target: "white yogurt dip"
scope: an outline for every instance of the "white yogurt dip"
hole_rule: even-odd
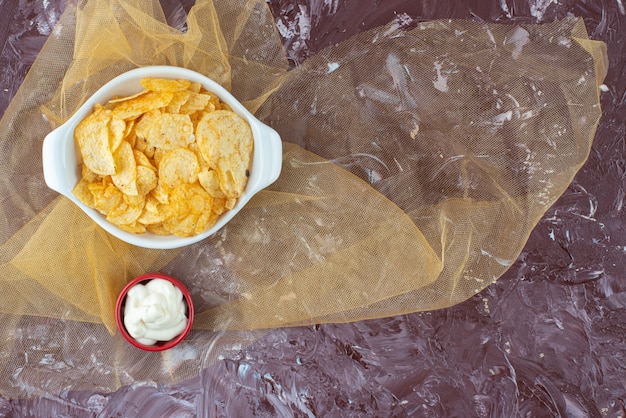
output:
[[[152,345],[159,341],[168,341],[182,333],[187,325],[187,318],[185,314],[186,306],[181,290],[168,280],[155,278],[144,284],[138,284],[131,287],[126,296],[124,312],[124,325],[129,334],[138,342],[145,345]]]

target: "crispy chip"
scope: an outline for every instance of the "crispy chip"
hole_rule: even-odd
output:
[[[124,120],[128,120],[136,118],[149,111],[167,106],[172,99],[173,95],[172,91],[166,91],[158,92],[148,91],[148,92],[131,99],[121,102],[113,108],[112,112],[117,117]]]
[[[159,181],[169,187],[173,188],[184,183],[192,183],[196,181],[199,169],[198,162],[195,154],[186,148],[178,148],[165,154],[158,165],[158,169]]]
[[[213,96],[203,93],[196,93],[190,92],[188,99],[185,103],[180,106],[179,112],[183,114],[190,114],[196,111],[203,110],[212,111],[216,109],[213,103],[209,103]]]
[[[145,225],[149,225],[162,223],[166,218],[166,214],[164,210],[162,210],[162,204],[156,200],[153,196],[147,196],[145,204],[142,212],[140,216],[137,221]]]
[[[101,182],[88,184],[88,188],[93,197],[93,205],[92,207],[106,215],[123,201],[123,195],[121,191],[111,183],[103,179]]]
[[[117,150],[114,154],[114,158],[116,165],[116,173],[110,176],[113,183],[123,193],[127,195],[138,195],[137,184],[137,168],[135,159],[131,145],[125,141],[122,142]]]
[[[136,183],[138,194],[143,195],[147,195],[151,191],[157,186],[158,182],[156,171],[151,168],[141,165],[136,167],[137,172]]]
[[[217,221],[219,217],[217,213],[212,211],[208,211],[201,214],[198,219],[196,223],[196,229],[195,234],[200,234],[205,230],[213,226]]]
[[[76,185],[72,191],[72,192],[81,202],[90,207],[94,207],[94,198],[89,188],[90,183],[89,179],[83,177]]]
[[[146,225],[146,230],[154,234],[163,235],[170,235],[172,234],[168,229],[164,227],[162,223],[157,223],[159,224],[154,224]]]
[[[190,96],[191,92],[187,90],[181,90],[173,92],[173,97],[169,104],[165,107],[165,111],[169,113],[181,113],[180,110],[181,106],[187,102]]]
[[[153,170],[157,170],[156,169],[148,157],[141,151],[137,149],[133,149],[133,153],[137,166],[142,166],[150,168]]]
[[[224,103],[222,102],[221,101],[218,96],[212,93],[205,90],[204,89],[201,93],[209,95],[211,97],[210,101],[205,109],[207,111],[217,110],[221,110],[225,108],[225,106],[229,108],[231,108]]]
[[[222,198],[226,196],[221,189],[219,179],[217,173],[213,170],[203,170],[198,173],[198,179],[201,186],[212,196],[218,198]]]
[[[236,204],[237,200],[236,198],[230,198],[226,200],[225,204],[225,208],[229,210],[233,208]]]
[[[147,93],[147,90],[143,90],[135,94],[129,96],[115,97],[111,99],[107,102],[108,105],[112,105],[133,99]],[[113,107],[115,106],[110,106]]]
[[[135,127],[135,131],[136,135],[140,138],[147,138],[153,125],[154,125],[162,112],[158,109],[153,109],[147,112],[146,112],[140,116],[137,120]]]
[[[82,120],[75,129],[75,141],[83,159],[82,176],[72,192],[82,202],[104,214],[107,220],[125,231],[138,234],[147,232],[162,235],[192,236],[201,233],[212,226],[222,214],[234,207],[247,182],[253,144],[251,129],[245,120],[238,116],[214,94],[203,88],[200,83],[160,78],[143,78],[140,84],[146,89],[131,96],[111,98],[105,106],[96,105],[93,112]]]
[[[195,153],[198,161],[199,165],[201,171],[207,170],[207,171],[211,169],[203,157],[199,149],[197,142],[193,141],[190,145],[189,143],[188,149]]]
[[[130,129],[127,129],[128,133],[125,135],[124,140],[126,140],[135,150],[135,148],[137,144],[137,137],[134,126],[134,121],[133,119],[132,123],[127,123],[127,127],[131,124]]]
[[[243,191],[247,182],[247,173],[249,169],[253,145],[253,137],[250,127],[244,119],[230,111],[219,110],[207,114],[197,123],[196,136],[200,150],[208,165],[216,170],[219,176],[221,190],[229,197],[238,198]]]
[[[125,231],[136,234],[141,234],[146,232],[146,226],[142,224],[137,222],[134,222],[130,224],[121,224],[117,225],[119,228]]]
[[[154,158],[155,148],[149,145],[148,145],[146,140],[141,138],[138,138],[135,143],[135,149],[140,151],[145,154],[148,158]]]
[[[147,146],[161,149],[166,151],[185,147],[194,141],[193,125],[188,115],[154,112],[144,117],[138,124],[136,134],[147,141]]]
[[[180,219],[188,215],[189,211],[189,207],[187,206],[187,202],[184,196],[184,190],[185,186],[181,184],[181,186],[173,190],[169,198],[168,204],[160,207],[160,211],[164,214],[164,220],[174,222],[178,219]]]
[[[75,140],[83,159],[83,163],[94,173],[102,175],[109,175],[115,173],[115,164],[110,146],[110,134],[109,123],[111,119],[111,112],[98,105],[96,105],[93,113],[89,115],[78,124],[75,130]]]
[[[109,123],[110,136],[109,138],[110,142],[109,146],[111,151],[115,152],[120,145],[123,139],[126,135],[126,123],[125,121],[114,116],[112,116]]]
[[[163,185],[161,182],[157,182],[157,185],[150,193],[156,200],[163,204],[169,204],[169,197],[171,192],[169,188],[168,187]]]
[[[158,169],[160,163],[163,157],[168,151],[164,151],[160,149],[156,148],[155,147],[154,154],[152,160],[157,168]]]
[[[136,119],[132,119],[126,122],[125,123],[125,128],[123,136],[123,139],[127,139],[126,140],[133,145],[132,142],[128,141],[129,137],[134,134],[134,128],[136,121]]]
[[[134,223],[141,214],[143,210],[144,204],[143,196],[139,196],[141,199],[133,198],[132,196],[124,195],[123,196],[122,202],[113,209],[109,211],[106,220],[117,225],[125,225]]]
[[[97,174],[93,172],[84,164],[83,163],[81,171],[82,179],[84,179],[91,183],[102,180],[102,177]]]
[[[175,189],[171,197],[171,201],[176,204],[170,206],[175,208],[168,219],[163,222],[163,226],[169,230],[174,234],[181,236],[191,236],[201,232],[206,229],[210,216],[212,204],[212,198],[203,188],[196,183],[191,184],[185,184]]]
[[[223,213],[227,211],[226,205],[226,201],[228,201],[224,198],[214,198],[213,201],[212,212],[218,216],[223,214]]]
[[[169,92],[173,92],[181,90],[186,90],[190,87],[191,83],[190,81],[186,80],[167,79],[146,77],[141,80],[140,83],[144,88],[148,90],[162,92],[164,91]]]

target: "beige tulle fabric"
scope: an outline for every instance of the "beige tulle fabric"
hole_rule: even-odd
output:
[[[198,1],[190,12],[184,29],[168,27],[158,1],[110,1],[69,5],[0,123],[0,148],[4,162],[0,167],[0,313],[2,317],[0,359],[0,393],[5,396],[27,396],[80,388],[113,390],[123,384],[146,380],[169,383],[196,376],[203,367],[251,342],[269,328],[317,323],[354,321],[446,307],[467,299],[499,278],[515,261],[535,224],[566,187],[587,158],[600,114],[598,87],[607,71],[605,45],[588,39],[582,20],[570,19],[545,25],[509,26],[466,21],[435,21],[412,25],[403,18],[324,50],[291,71],[271,14],[264,1]],[[260,194],[218,234],[189,248],[165,251],[137,248],[111,237],[66,199],[47,189],[42,176],[41,143],[47,132],[64,122],[99,86],[128,69],[155,64],[177,65],[202,72],[225,86],[251,110],[280,133],[284,142],[283,170],[278,181]],[[165,271],[182,280],[192,293],[197,312],[193,330],[183,344],[162,354],[146,353],[128,345],[116,331],[113,311],[118,292],[131,277],[150,271]]]

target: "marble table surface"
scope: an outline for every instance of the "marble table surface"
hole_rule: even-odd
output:
[[[418,21],[449,17],[508,23],[547,22],[570,15],[583,17],[590,37],[608,43],[610,66],[601,96],[603,114],[589,159],[565,193],[537,225],[518,260],[501,279],[464,303],[442,310],[346,324],[334,324],[273,330],[242,351],[209,367],[198,377],[169,387],[148,383],[122,387],[115,392],[69,391],[24,399],[0,398],[0,416],[51,416],[94,417],[129,416],[244,416],[345,417],[349,416],[506,417],[626,417],[626,218],[624,204],[626,189],[626,3],[622,0],[268,0],[293,66],[322,49],[364,30],[385,23],[403,13]],[[0,0],[0,116],[5,110],[65,6],[66,0]],[[191,5],[192,1],[162,1],[169,21],[174,25]]]

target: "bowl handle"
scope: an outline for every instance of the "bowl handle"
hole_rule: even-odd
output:
[[[65,126],[61,126],[48,134],[43,141],[42,152],[43,173],[45,181],[48,187],[62,194],[67,194],[67,165],[68,161],[67,138]]]
[[[282,142],[279,134],[273,129],[265,125],[263,127],[263,145],[261,149],[262,157],[261,155],[261,160],[269,166],[267,173],[263,180],[265,184],[261,187],[267,187],[278,179],[282,168]]]

